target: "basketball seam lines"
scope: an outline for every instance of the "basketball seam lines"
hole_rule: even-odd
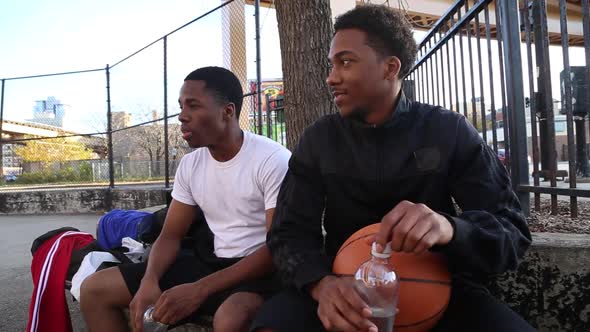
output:
[[[424,279],[410,278],[401,277],[397,280],[401,281],[408,282],[422,283],[437,284],[449,286],[451,285],[451,282],[447,281],[435,280]],[[355,276],[352,274],[335,274],[336,276],[341,277],[348,277]]]
[[[429,317],[417,322],[409,324],[404,324],[396,325],[394,322],[394,328],[403,328],[416,326],[426,322],[434,318],[442,313],[443,313],[447,306],[446,305],[442,308],[436,313]]]
[[[370,237],[370,236],[374,236],[374,234],[368,234],[360,236],[359,237],[352,240],[347,244],[339,249],[337,253],[337,255],[343,250],[351,244],[363,238]]]

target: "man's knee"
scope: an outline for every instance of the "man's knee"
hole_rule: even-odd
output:
[[[215,313],[213,325],[215,331],[223,332],[226,331],[243,331],[248,329],[251,322],[260,306],[263,304],[263,298],[259,295],[254,293],[240,292],[232,295],[225,300]]]
[[[80,287],[80,302],[82,309],[99,305],[122,306],[128,305],[131,299],[131,295],[128,290],[119,270],[115,267],[99,271],[92,274],[83,281]]]
[[[103,282],[98,276],[97,278],[98,272],[85,278],[80,287],[80,302],[82,306],[98,301],[102,298],[101,294],[104,290],[103,289]]]

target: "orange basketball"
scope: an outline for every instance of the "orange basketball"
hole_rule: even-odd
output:
[[[396,252],[392,252],[390,263],[394,269],[400,282],[400,290],[398,306],[399,311],[395,318],[394,331],[398,332],[422,332],[429,331],[439,321],[449,302],[451,287],[451,279],[444,256],[429,251],[419,255]],[[379,229],[379,224],[372,224],[356,232],[346,240],[337,253],[332,269],[335,274],[353,276],[360,265],[371,257],[371,247],[367,242],[367,238],[377,233]]]

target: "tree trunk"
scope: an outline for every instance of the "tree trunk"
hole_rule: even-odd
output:
[[[325,82],[329,71],[328,53],[333,32],[329,0],[278,0],[275,2],[281,50],[285,98],[287,145],[290,149],[294,148],[303,130],[323,115],[337,112],[329,88]]]

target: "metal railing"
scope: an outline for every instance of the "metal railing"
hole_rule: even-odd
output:
[[[282,95],[272,98],[268,95],[265,95],[266,101],[266,112],[264,115],[264,120],[266,125],[263,132],[264,135],[278,142],[283,145],[286,145],[286,132],[285,119],[284,100],[284,96]]]
[[[571,217],[577,217],[577,197],[590,197],[590,186],[578,188],[579,176],[590,179],[585,120],[590,109],[590,17],[588,0],[581,0],[581,4],[569,3],[565,0],[554,0],[559,9],[551,14],[545,0],[524,1],[504,0],[485,0],[475,1],[458,0],[445,12],[420,43],[418,59],[412,70],[406,78],[406,85],[413,87],[416,100],[445,107],[466,116],[484,139],[505,161],[514,188],[525,211],[529,211],[530,193],[534,193],[534,209],[540,210],[541,194],[550,194],[552,214],[557,214],[557,195],[569,196]],[[550,41],[560,41],[563,66],[560,85],[562,107],[560,115],[555,112],[551,85],[556,83],[552,76],[558,66],[551,66]],[[583,21],[570,24],[583,26],[583,37],[568,34],[568,14],[579,10]],[[585,52],[585,66],[572,68],[569,61],[573,46],[578,54]],[[559,31],[550,31],[547,26],[548,12],[554,21],[558,14]],[[556,144],[559,140],[568,157],[559,163]],[[567,183],[558,183],[558,177],[567,178]],[[526,50],[526,57],[521,56],[521,48]],[[555,52],[555,46],[551,46],[551,53]]]
[[[116,183],[126,183],[130,181],[163,181],[165,187],[169,187],[175,171],[176,163],[190,149],[181,137],[177,117],[179,111],[175,101],[176,97],[169,90],[169,80],[180,81],[193,67],[179,69],[176,60],[179,53],[186,52],[188,44],[197,44],[194,38],[208,35],[211,31],[204,32],[206,22],[217,19],[213,24],[222,27],[220,43],[228,43],[227,48],[232,52],[230,60],[220,49],[209,48],[201,57],[211,53],[212,62],[224,58],[223,66],[233,70],[243,83],[245,93],[240,121],[241,128],[276,138],[263,123],[273,123],[271,110],[262,111],[261,75],[260,44],[260,0],[254,1],[254,16],[256,83],[257,90],[251,92],[245,65],[235,69],[236,63],[247,63],[245,38],[229,35],[236,31],[234,24],[246,24],[246,0],[228,0],[116,62],[103,68],[5,78],[1,79],[0,106],[0,175],[11,174],[5,179],[0,179],[1,190],[10,190],[13,180],[15,185],[72,183],[77,184],[95,183],[114,187]],[[68,80],[71,90],[77,91],[78,87],[87,85],[90,81],[105,88],[92,91],[98,95],[91,101],[103,110],[93,121],[98,130],[83,133],[64,130],[61,126],[44,119],[33,121],[14,121],[5,119],[5,106],[20,87],[16,82],[28,82],[53,79]],[[130,92],[129,85],[143,83],[146,92],[136,98],[138,103],[147,98],[155,105],[125,105],[123,96]],[[41,112],[47,113],[54,119],[64,106],[53,100],[40,102]],[[13,126],[19,126],[30,135],[14,134]],[[49,91],[53,81],[43,81],[45,90]],[[142,70],[146,77],[137,77],[134,70]],[[26,161],[19,157],[26,154],[39,157],[31,157]],[[130,114],[143,113],[136,119],[132,119]],[[59,156],[50,157],[49,148]],[[69,151],[64,150],[64,146],[71,146]],[[102,74],[102,79],[95,74]]]

